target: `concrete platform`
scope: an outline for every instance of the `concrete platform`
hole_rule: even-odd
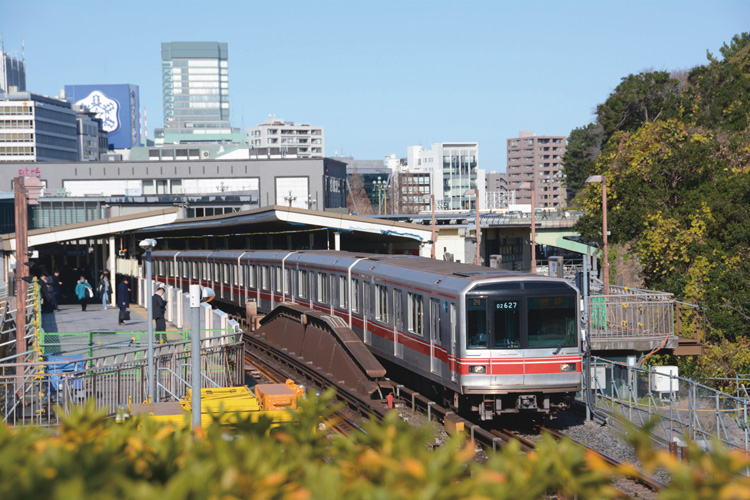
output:
[[[97,332],[143,332],[147,330],[147,311],[143,308],[134,304],[129,308],[131,320],[122,325],[118,325],[119,309],[110,307],[105,311],[101,303],[88,304],[86,311],[82,311],[80,304],[61,304],[58,311],[42,314],[42,327],[46,333],[74,333]],[[167,331],[177,331],[174,325],[167,323]]]

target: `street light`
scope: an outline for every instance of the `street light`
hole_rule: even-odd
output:
[[[149,402],[155,402],[155,383],[154,360],[153,318],[152,297],[152,279],[151,256],[151,252],[157,243],[155,239],[144,239],[138,245],[145,251],[146,265],[146,282],[147,288],[145,304],[147,309],[147,315],[148,363],[148,374]]]
[[[382,206],[385,201],[387,207],[387,196],[386,192],[388,181],[384,179],[382,181],[380,176],[378,176],[376,181],[373,182],[373,184],[378,193],[378,215],[382,215]]]
[[[535,237],[535,187],[533,181],[527,181],[519,184],[516,188],[517,190],[528,189],[531,191],[531,273],[536,275],[536,260]]]
[[[608,240],[607,217],[606,179],[605,175],[595,175],[589,177],[586,181],[586,183],[602,183],[602,198],[603,228],[603,258],[602,277],[603,281],[604,295],[609,295],[609,275],[608,252]]]
[[[475,265],[481,266],[480,250],[481,236],[480,224],[479,201],[479,191],[476,189],[469,189],[463,194],[466,196],[475,196],[475,200],[476,218],[475,222],[476,228],[476,244]]]
[[[293,196],[291,189],[289,192],[289,195],[283,198],[286,202],[287,200],[289,204],[289,208],[293,207],[292,206],[292,202],[295,201],[296,201],[297,197],[295,196]]]
[[[432,242],[431,253],[431,258],[434,259],[436,258],[436,222],[435,217],[435,198],[434,194],[424,194],[421,199],[430,199],[432,217],[431,222],[431,238]]]

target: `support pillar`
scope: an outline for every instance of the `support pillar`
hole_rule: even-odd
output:
[[[334,250],[339,251],[340,251],[340,247],[341,233],[339,232],[334,232]]]

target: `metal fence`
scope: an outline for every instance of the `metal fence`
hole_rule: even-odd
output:
[[[714,437],[729,447],[750,451],[750,439],[748,421],[750,405],[750,398],[731,395],[682,377],[614,362],[605,359],[592,357],[591,386],[596,406],[612,414],[619,415],[641,426],[654,416],[661,417],[654,432],[657,436],[670,441],[687,438],[697,441],[708,441]]]
[[[589,303],[588,328],[592,338],[647,337],[674,335],[674,303],[671,294],[638,292],[632,293],[624,293],[590,296]]]
[[[35,277],[33,285],[29,287],[26,299],[26,315],[23,327],[25,333],[24,338],[26,342],[26,352],[17,354],[16,315],[17,309],[11,307],[11,301],[6,287],[0,291],[0,363],[5,363],[11,361],[22,361],[29,362],[38,361],[41,326],[41,301],[38,281]]]
[[[61,416],[73,408],[92,401],[96,408],[105,408],[108,415],[115,415],[118,405],[146,401],[148,390],[146,348],[104,354],[93,358],[64,360],[53,362],[6,364],[0,366],[0,420],[11,425],[56,425]],[[244,371],[244,345],[239,335],[233,334],[203,339],[201,345],[202,387],[226,387],[241,384]],[[190,341],[155,345],[154,360],[157,377],[156,401],[174,401],[184,397],[191,381]],[[23,369],[23,378],[16,375],[19,367]]]

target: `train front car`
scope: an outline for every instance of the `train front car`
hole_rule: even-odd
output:
[[[579,303],[577,290],[564,280],[531,278],[494,281],[480,283],[465,292],[461,373],[461,390],[471,407],[484,421],[504,413],[537,412],[547,413],[566,408],[581,386],[581,347],[579,323]]]

